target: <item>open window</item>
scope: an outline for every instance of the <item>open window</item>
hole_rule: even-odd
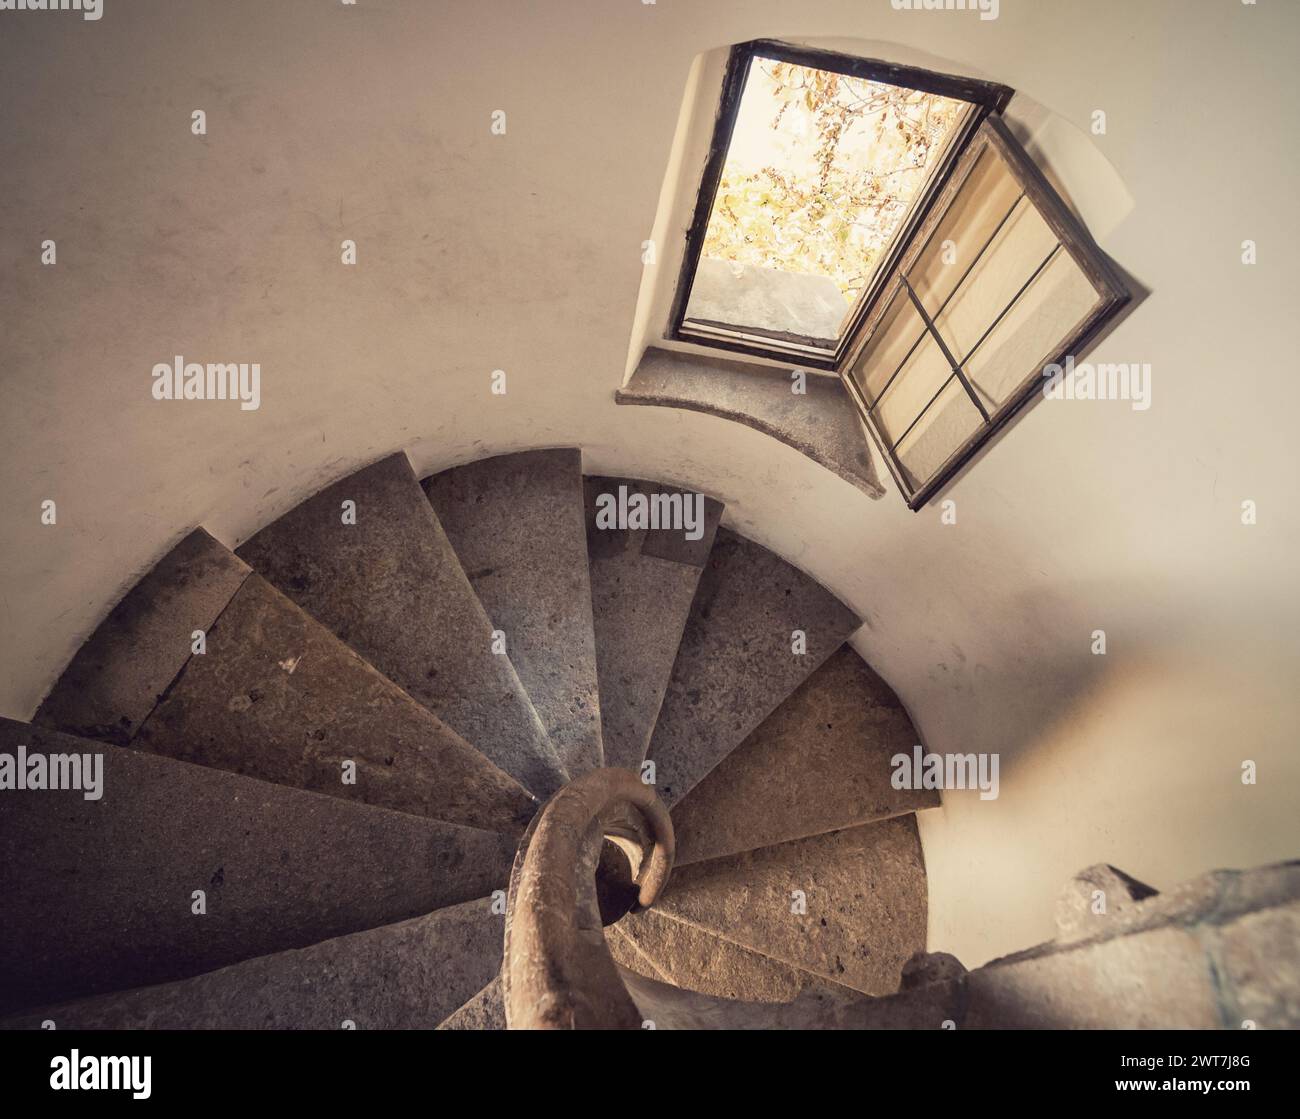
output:
[[[1008,87],[762,41],[735,47],[670,321],[669,337],[839,373],[912,509],[926,503],[1031,396],[1046,365],[1078,353],[1129,299],[1120,277],[999,118],[1012,92]]]

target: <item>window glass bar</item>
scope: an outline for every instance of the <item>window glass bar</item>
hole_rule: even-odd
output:
[[[944,381],[903,432],[888,445],[888,451],[895,464],[902,467],[897,455],[897,449],[920,421],[939,397],[944,392],[955,377],[960,378],[969,396],[980,412],[987,426],[990,421],[990,416],[965,376],[960,363],[955,362],[921,305],[905,276],[900,276],[901,281],[906,287],[919,313],[926,323],[927,330],[932,334],[952,367],[952,375]],[[1000,321],[1008,314],[1042,271],[1049,264],[1061,247],[1059,242],[1034,271],[1030,277],[971,349],[967,359],[975,354],[981,344],[992,332]],[[881,391],[881,398],[883,398],[885,389]],[[921,337],[926,336],[924,331]],[[948,303],[945,299],[944,306]]]
[[[1025,193],[1021,192],[975,255],[957,282],[935,312],[936,316],[940,316],[960,289],[971,272],[979,262],[998,234],[1024,198]],[[874,411],[896,378],[926,334],[927,330],[923,329],[897,368],[885,383],[875,401],[870,404],[868,411]],[[900,279],[906,282],[906,274],[900,271]],[[924,253],[924,246],[917,258]]]
[[[898,462],[895,452],[911,431],[950,384],[956,375],[955,369],[952,374],[944,381],[907,427],[889,447],[891,456],[895,456],[895,461]]]
[[[1061,249],[1059,240],[1007,305],[997,316],[966,355],[964,360],[967,361],[974,356],[982,344],[1002,320],[1015,306],[1019,300]]]
[[[909,348],[904,357],[881,389],[874,402],[869,405],[868,412],[874,412],[888,391],[895,379],[910,359],[917,347],[926,336],[926,330],[923,328]],[[895,287],[895,291],[890,298],[890,303],[898,296],[901,286],[901,282]]]
[[[915,293],[906,277],[902,275],[901,279],[916,309],[954,373],[958,378],[969,397],[979,411],[985,423],[989,423],[990,415],[970,383],[960,364],[951,352]]]

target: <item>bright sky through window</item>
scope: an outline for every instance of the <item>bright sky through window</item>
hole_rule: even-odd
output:
[[[904,87],[756,56],[751,60],[685,315],[687,321],[769,336],[783,336],[833,349],[856,302],[867,289],[917,200],[921,198],[971,107],[970,103]]]

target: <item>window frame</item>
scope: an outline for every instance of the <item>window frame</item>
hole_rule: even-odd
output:
[[[1000,115],[1016,91],[1006,85],[769,40],[756,40],[734,46],[729,54],[717,118],[691,221],[665,336],[668,340],[777,361],[837,375],[911,511],[918,511],[946,487],[1033,397],[1042,380],[1030,374],[990,416],[957,363],[951,369],[984,421],[913,491],[886,435],[878,428],[850,372],[902,286],[910,287],[904,275],[944,216],[986,147],[994,147],[1028,200],[1057,237],[1058,243],[1098,292],[1101,301],[1040,364],[1058,363],[1091,344],[1132,298],[1122,276],[1006,126]],[[969,102],[973,106],[961,131],[954,136],[936,174],[897,233],[831,353],[807,345],[799,352],[800,339],[786,335],[786,348],[693,331],[683,323],[751,63],[759,57],[907,87]],[[945,346],[911,291],[909,297],[937,342]],[[1016,304],[1019,294],[993,324]]]
[[[918,511],[955,477],[976,454],[1023,409],[1041,387],[1042,378],[1033,371],[1082,351],[1130,300],[1131,294],[1121,276],[999,116],[989,116],[967,141],[943,187],[931,201],[925,220],[917,227],[881,287],[840,369],[840,378],[911,510]],[[924,308],[919,304],[904,275],[922,252],[983,153],[990,146],[1006,165],[1028,200],[1056,236],[1060,249],[1068,253],[1099,295],[1099,302],[1080,323],[1033,366],[1023,381],[990,416],[961,368],[965,363],[953,363]],[[949,360],[955,376],[984,418],[984,423],[953,450],[941,466],[913,491],[884,432],[880,431],[850,371],[883,319],[900,284]],[[1019,295],[998,316],[1008,314]]]
[[[755,40],[734,46],[728,57],[719,110],[686,241],[685,250],[670,313],[666,339],[752,356],[793,362],[806,368],[838,373],[883,284],[910,243],[983,120],[1005,108],[1015,90],[998,83],[938,73],[920,68],[768,40]],[[894,238],[889,251],[876,270],[872,285],[859,300],[852,316],[842,332],[835,351],[828,355],[818,346],[814,354],[722,337],[714,338],[692,330],[683,323],[712,210],[738,114],[750,65],[756,57],[839,73],[863,80],[885,82],[969,102],[973,107],[960,134],[953,137],[943,165]],[[803,340],[788,335],[788,345],[799,346]]]

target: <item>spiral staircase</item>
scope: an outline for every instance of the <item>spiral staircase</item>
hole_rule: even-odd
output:
[[[786,1006],[801,996],[835,1007],[897,991],[905,962],[926,946],[926,880],[914,813],[939,804],[936,793],[891,788],[889,757],[911,749],[916,735],[898,699],[845,642],[861,622],[828,591],[771,552],[719,525],[723,507],[707,498],[701,530],[596,527],[599,494],[675,492],[640,480],[583,476],[580,451],[564,448],[491,457],[418,481],[403,452],[378,461],[304,501],[232,552],[198,529],[137,583],[73,658],[30,724],[0,721],[0,750],[104,756],[101,798],[74,789],[6,799],[0,847],[6,949],[0,986],[5,1026],[60,1028],[502,1028],[507,1022],[502,976],[512,862],[547,798],[609,780],[670,811],[676,863],[649,910],[637,904],[638,845],[597,836],[600,951],[648,1025],[677,992],[744,1005]]]

